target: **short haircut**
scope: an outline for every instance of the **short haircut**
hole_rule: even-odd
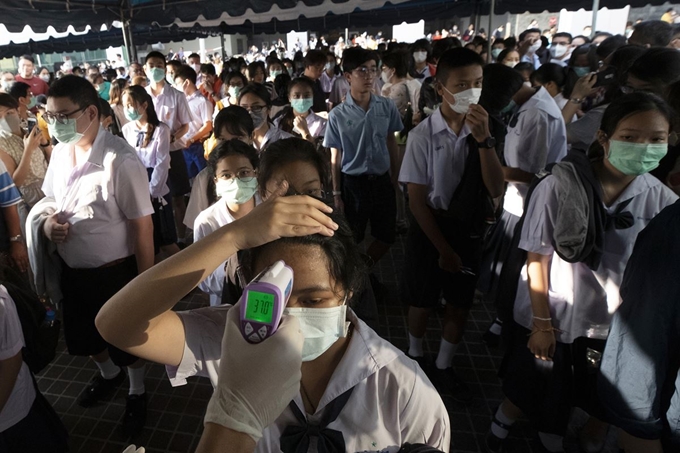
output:
[[[409,58],[408,54],[402,51],[392,51],[383,56],[382,61],[383,65],[395,70],[395,75],[400,78],[406,77],[408,73]]]
[[[30,55],[24,54],[19,58],[19,62],[21,60],[25,60],[29,61],[33,64],[35,64],[35,62],[34,58]]]
[[[368,61],[374,61],[377,65],[379,61],[378,54],[373,51],[361,48],[362,47],[352,47],[343,51],[342,64],[344,71],[350,73]]]
[[[512,69],[518,72],[528,71],[531,73],[533,73],[535,69],[533,63],[525,62],[521,62],[516,65]]]
[[[0,106],[5,107],[11,109],[17,109],[19,105],[18,106],[18,101],[10,95],[6,93],[0,93]]]
[[[252,94],[258,97],[265,103],[268,108],[271,108],[272,105],[271,96],[268,89],[262,84],[256,83],[251,83],[247,85],[240,91],[238,99],[240,105],[240,101],[246,94]]]
[[[607,38],[598,45],[596,52],[597,56],[601,59],[605,59],[611,54],[619,48],[627,44],[627,40],[624,36],[620,35],[615,35]]]
[[[214,120],[213,128],[215,137],[218,137],[222,130],[226,128],[227,132],[234,136],[245,136],[250,137],[254,131],[254,126],[252,118],[246,109],[235,105],[229,105],[219,111]]]
[[[552,82],[554,82],[561,90],[564,86],[566,82],[566,72],[565,68],[558,64],[554,63],[545,63],[538,69],[531,74],[531,81],[536,83],[542,85]]]
[[[644,45],[648,44],[652,47],[667,47],[672,38],[673,30],[672,25],[660,20],[648,20],[635,25],[634,28],[634,32],[638,42]]]
[[[248,81],[246,77],[239,71],[232,71],[225,74],[225,72],[221,73],[221,78],[224,84],[228,86],[231,79],[235,78],[239,78],[242,82],[244,86],[248,84]]]
[[[438,60],[447,50],[454,48],[462,47],[462,43],[458,38],[452,37],[448,37],[436,41],[432,46],[432,53],[431,55],[434,60]]]
[[[212,75],[216,75],[216,71],[214,65],[211,63],[205,63],[200,65],[200,72],[201,74]]]
[[[182,65],[179,69],[175,71],[174,76],[175,80],[178,78],[191,81],[195,86],[197,78],[197,75],[194,69],[187,65]]]
[[[70,75],[66,75],[52,84],[48,92],[48,98],[66,98],[80,108],[84,109],[90,106],[95,106],[99,112],[99,97],[97,91],[91,83],[81,77]]]
[[[662,90],[670,84],[680,79],[680,53],[675,49],[665,48],[650,48],[637,58],[630,68],[628,72],[631,75]]]
[[[485,65],[483,72],[484,77],[481,98],[480,96],[479,104],[490,113],[498,113],[509,104],[512,98],[523,86],[523,78],[517,71],[502,64],[495,64]]]
[[[557,32],[553,37],[553,41],[555,37],[556,38],[567,38],[570,44],[572,43],[573,37],[570,33],[564,32]]]
[[[317,49],[308,51],[303,60],[305,68],[312,66],[325,65],[327,60],[326,52]]]
[[[161,60],[162,60],[164,65],[166,64],[166,59],[164,55],[160,52],[156,51],[153,51],[148,53],[145,58],[145,64],[152,58],[157,58]]]
[[[423,39],[416,40],[410,47],[410,52],[414,52],[418,50],[425,50],[430,58],[432,51],[432,47],[429,41],[428,40],[423,38]]]
[[[182,66],[182,62],[181,62],[178,60],[171,60],[166,63],[166,66],[171,66],[176,71]]]
[[[442,55],[438,62],[437,69],[436,80],[445,85],[452,70],[464,67],[476,65],[482,67],[484,66],[484,62],[479,54],[469,49],[463,48],[455,48],[447,51]]]
[[[24,98],[28,96],[30,91],[31,86],[23,82],[17,82],[19,81],[13,83],[8,92],[8,94],[18,101],[20,98]]]
[[[538,28],[532,28],[524,31],[520,34],[518,39],[519,39],[520,42],[525,40],[526,36],[529,34],[536,33],[540,35],[541,35],[541,30]]]
[[[200,55],[194,52],[195,53],[191,53],[187,58],[188,59],[195,58],[199,58],[200,60]]]

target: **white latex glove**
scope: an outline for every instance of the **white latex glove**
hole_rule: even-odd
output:
[[[240,302],[228,311],[222,346],[221,360],[217,385],[207,407],[205,422],[211,422],[248,435],[258,442],[265,427],[274,422],[298,393],[300,388],[303,338],[298,320],[291,316],[284,316],[277,332],[272,336],[258,344],[250,344],[243,337],[239,329],[239,316]]]
[[[145,453],[145,449],[144,447],[140,447],[138,448],[133,444],[131,445],[130,445],[121,453]]]

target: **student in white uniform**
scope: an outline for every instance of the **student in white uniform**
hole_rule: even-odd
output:
[[[613,101],[605,112],[597,140],[590,148],[590,170],[601,190],[599,196],[607,213],[599,263],[590,265],[582,261],[569,263],[559,255],[556,240],[565,225],[559,222],[560,195],[569,190],[554,172],[538,183],[529,200],[518,247],[527,252],[527,260],[519,278],[515,304],[513,338],[501,370],[506,398],[495,415],[487,441],[493,448],[489,451],[499,451],[514,421],[524,412],[538,430],[543,446],[550,452],[564,452],[562,442],[573,406],[581,407],[592,416],[580,436],[583,451],[601,451],[607,432],[603,411],[595,390],[596,379],[587,362],[603,351],[612,317],[621,302],[619,290],[626,264],[632,252],[636,237],[658,213],[677,199],[676,195],[648,172],[657,167],[660,160],[667,152],[671,113],[670,108],[657,96],[636,92]],[[566,222],[576,221],[571,215]]]
[[[154,261],[152,212],[146,170],[132,148],[124,140],[100,129],[97,92],[89,82],[76,76],[66,76],[51,85],[44,118],[48,124],[50,135],[60,142],[54,149],[42,188],[48,202],[56,203],[56,208],[48,211],[42,227],[45,236],[55,244],[62,263],[61,285],[63,310],[64,337],[70,355],[91,356],[100,371],[79,398],[78,405],[89,407],[113,393],[126,377],[120,366],[127,366],[130,379],[130,386],[123,423],[126,434],[132,435],[143,428],[146,415],[146,402],[143,364],[138,358],[107,343],[96,330],[94,319],[102,305],[128,282],[152,266]]]
[[[238,139],[220,142],[211,153],[208,169],[212,175],[218,201],[200,213],[196,219],[194,226],[194,240],[198,241],[207,236],[221,227],[245,216],[259,203],[259,196],[256,196],[258,186],[256,176],[259,160],[257,151],[251,146]],[[225,275],[226,260],[223,265],[219,266],[208,278],[199,284],[199,288],[203,291],[210,294],[210,306],[221,304]]]
[[[298,318],[304,337],[300,389],[281,415],[265,428],[255,448],[257,452],[277,451],[286,445],[286,451],[296,451],[309,441],[313,447],[319,441],[331,442],[337,451],[376,451],[395,452],[406,442],[427,444],[444,451],[449,449],[449,419],[441,398],[417,364],[379,336],[348,309],[364,278],[364,265],[350,230],[343,218],[327,215],[333,210],[321,201],[308,196],[281,196],[288,188],[285,183],[281,189],[246,216],[225,226],[149,271],[110,300],[100,313],[97,323],[104,336],[120,346],[155,361],[167,364],[169,376],[176,386],[185,383],[187,377],[198,374],[210,377],[213,386],[217,384],[222,338],[230,306],[212,307],[181,313],[171,311],[174,304],[227,258],[241,249],[250,249],[243,259],[244,276],[248,279],[277,260],[283,260],[294,270],[294,282],[286,314]],[[307,422],[318,425],[324,415],[330,417],[325,430],[295,436],[294,432],[304,432]],[[209,416],[206,421],[211,424],[220,421]],[[279,377],[272,374],[272,384]]]
[[[123,128],[122,133],[129,145],[133,147],[147,171],[149,183],[149,191],[154,209],[152,217],[154,228],[154,248],[157,263],[162,257],[158,254],[162,251],[168,256],[178,252],[177,239],[172,208],[172,200],[167,183],[170,166],[170,128],[164,123],[160,122],[156,114],[150,95],[140,86],[130,86],[123,91],[122,101],[125,115],[129,121]]]
[[[546,63],[531,74],[530,79],[533,87],[544,87],[553,98],[561,111],[569,100],[564,97],[563,91],[566,81],[566,75],[567,69],[555,63]],[[578,119],[576,115],[573,115],[572,122]]]
[[[185,229],[182,222],[186,210],[185,195],[191,191],[187,167],[182,150],[185,146],[183,139],[192,121],[192,115],[184,94],[173,88],[166,82],[166,64],[165,57],[159,52],[153,51],[146,55],[144,69],[149,81],[149,86],[145,88],[151,96],[159,120],[167,124],[171,129],[170,147],[171,165],[168,178],[168,183],[173,201],[173,208],[177,233],[180,238],[185,238]]]
[[[313,100],[313,83],[309,78],[301,77],[291,81],[288,88],[288,96],[290,103],[290,107],[286,107],[278,118],[274,122],[275,126],[284,131],[307,140],[314,144],[324,137],[327,120],[318,115],[312,110]]]
[[[276,127],[269,118],[269,114],[272,106],[270,96],[268,91],[263,85],[257,84],[248,84],[240,93],[238,99],[238,105],[246,109],[252,117],[254,125],[253,141],[253,145],[260,153],[265,150],[268,145],[280,139],[293,137],[292,135]]]

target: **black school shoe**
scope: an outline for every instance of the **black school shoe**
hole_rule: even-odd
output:
[[[87,408],[90,407],[102,400],[110,397],[125,379],[125,373],[122,368],[116,377],[109,379],[103,378],[99,372],[95,378],[94,377],[88,386],[81,394],[78,401],[79,406]]]
[[[147,402],[146,393],[139,395],[130,395],[127,397],[125,413],[122,422],[122,427],[124,435],[128,438],[132,438],[141,432],[145,425],[147,414]]]

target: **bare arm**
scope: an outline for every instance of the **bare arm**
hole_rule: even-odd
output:
[[[392,133],[388,133],[386,141],[387,148],[390,156],[390,167],[391,177],[393,184],[397,185],[400,170],[401,162],[399,158],[399,151],[398,146],[395,135]]]
[[[27,250],[24,241],[12,241],[10,244],[10,255],[17,268],[22,272],[27,272],[29,265],[29,260]],[[8,237],[15,237],[21,235],[21,223],[18,211],[17,205],[13,205],[2,209],[3,214],[7,228]]]
[[[172,138],[174,138],[173,142],[180,139],[186,135],[189,129],[189,124],[187,123],[188,124],[183,124],[173,135],[172,133]]]
[[[15,386],[17,378],[23,362],[21,351],[14,356],[4,360],[0,360],[0,413],[3,410]]]
[[[552,360],[552,355],[554,354],[556,342],[554,332],[548,331],[552,326],[548,295],[549,285],[550,255],[542,255],[537,253],[527,252],[527,266],[529,293],[531,301],[533,321],[533,325],[532,334],[529,340],[528,347],[535,356],[543,360]]]
[[[138,271],[139,275],[154,265],[154,250],[153,227],[151,216],[148,215],[140,218],[128,220],[134,240],[135,248],[135,254],[137,262]]]
[[[342,154],[342,150],[335,148],[331,148],[331,167],[332,187],[333,191],[340,191],[341,185],[341,168]]]
[[[479,150],[483,182],[490,196],[494,198],[502,196],[504,187],[504,173],[496,152],[494,148],[480,148]],[[472,104],[465,120],[470,128],[474,138],[479,144],[491,136],[489,128],[489,120],[488,115],[484,108],[476,104]]]
[[[409,206],[420,227],[441,255],[452,249],[446,240],[436,222],[434,215],[426,203],[427,190],[427,186],[419,184],[408,183],[409,202]]]
[[[209,136],[213,129],[213,126],[212,121],[207,121],[196,133],[191,139],[191,143],[196,142],[200,140]]]
[[[505,181],[508,182],[530,184],[534,178],[535,174],[513,167],[502,167],[502,169]]]

